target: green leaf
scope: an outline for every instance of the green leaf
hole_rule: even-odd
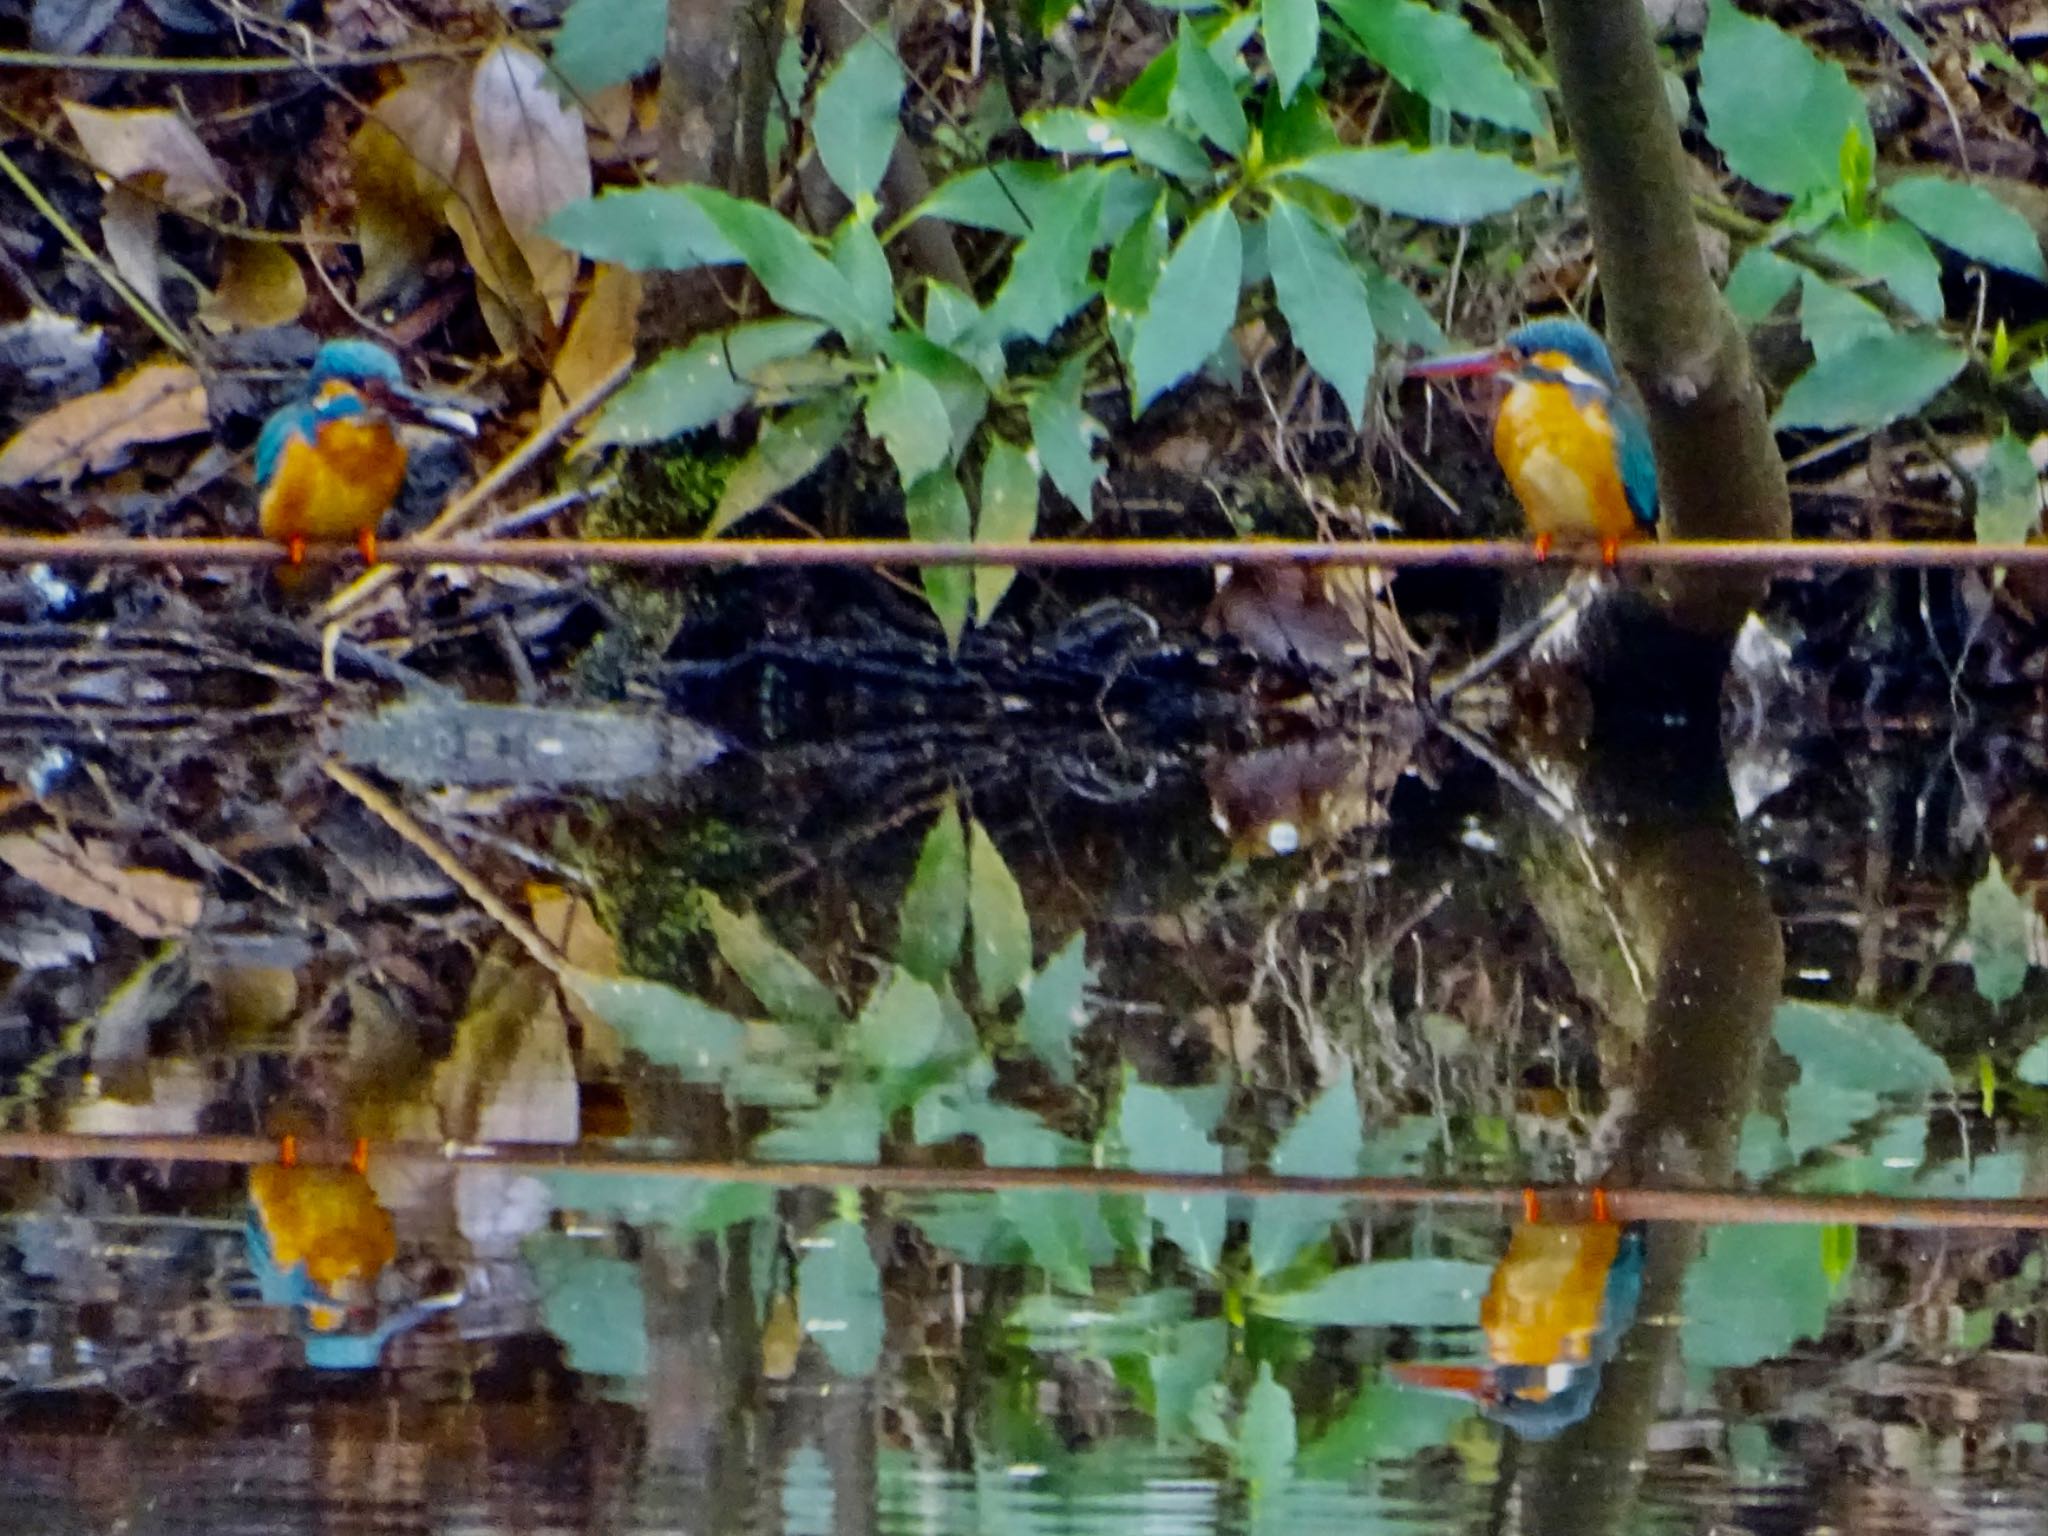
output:
[[[1904,176],[1883,191],[1884,202],[1928,236],[1971,259],[2042,281],[2048,281],[2039,240],[2028,220],[1984,188],[1932,175]]]
[[[744,262],[744,255],[685,189],[669,187],[612,189],[559,210],[543,227],[544,234],[592,260],[614,263],[636,270],[688,270],[703,266]]]
[[[839,446],[851,426],[860,397],[855,392],[843,389],[803,403],[762,424],[754,446],[730,474],[705,535],[712,538],[810,474]]]
[[[1271,1361],[1261,1361],[1256,1381],[1248,1393],[1236,1436],[1236,1470],[1250,1491],[1254,1504],[1271,1497],[1291,1474],[1298,1447],[1296,1414],[1292,1395],[1274,1377]]]
[[[1291,101],[1315,59],[1320,31],[1319,8],[1315,0],[1262,0],[1261,37],[1283,103]]]
[[[1184,1093],[1150,1086],[1127,1074],[1119,1108],[1118,1133],[1134,1169],[1168,1173],[1219,1174],[1222,1168],[1222,1152],[1191,1114]],[[1146,1195],[1145,1211],[1192,1266],[1209,1275],[1216,1271],[1226,1233],[1227,1207],[1223,1195],[1180,1195],[1163,1193]]]
[[[1206,181],[1212,170],[1209,156],[1197,142],[1164,123],[1125,113],[1107,114],[1060,108],[1027,113],[1023,124],[1040,146],[1055,153],[1085,155],[1103,158],[1128,155],[1185,183]]]
[[[1338,1269],[1305,1291],[1259,1297],[1253,1302],[1260,1313],[1278,1320],[1309,1326],[1373,1327],[1477,1327],[1481,1302],[1493,1272],[1489,1265],[1433,1258],[1380,1261]]]
[[[1877,428],[1915,413],[1935,397],[1965,366],[1968,354],[1931,336],[1893,334],[1858,341],[1804,373],[1788,388],[1772,421],[1776,427],[1833,430],[1851,427]]]
[[[1242,266],[1242,236],[1228,199],[1217,203],[1188,227],[1163,266],[1144,315],[1135,323],[1131,353],[1134,392],[1140,413],[1163,393],[1199,368],[1221,343],[1235,319]]]
[[[928,196],[913,213],[910,219],[935,218],[1021,238],[1031,234],[1046,210],[1066,192],[1077,175],[1084,179],[1093,174],[1092,167],[1076,173],[1044,161],[997,161],[951,177]]]
[[[897,960],[911,973],[936,986],[943,983],[957,961],[965,931],[967,911],[967,873],[965,837],[957,808],[950,796],[921,846],[914,874],[901,904]]]
[[[978,989],[984,1005],[997,1005],[1021,987],[1030,973],[1032,944],[1028,918],[1019,886],[980,821],[973,821],[969,835],[969,908],[972,921],[972,946]]]
[[[1355,34],[1367,53],[1399,83],[1444,110],[1533,134],[1542,126],[1526,87],[1515,76],[1496,45],[1481,37],[1453,10],[1440,10],[1419,0],[1328,0],[1331,11]]]
[[[2043,358],[2032,365],[2029,370],[2029,380],[2036,393],[2048,399],[2048,358]]]
[[[865,416],[868,433],[885,443],[905,488],[950,462],[952,435],[944,401],[933,384],[920,373],[900,365],[887,368],[867,390]]]
[[[1975,985],[1980,996],[1995,1007],[2011,1001],[2021,993],[2029,967],[2029,939],[2033,924],[2032,908],[2014,891],[1994,857],[1986,873],[1969,894],[1967,936]]]
[[[970,440],[988,407],[989,391],[975,365],[913,327],[905,326],[891,330],[884,339],[883,355],[892,362],[919,373],[938,392],[950,428],[949,456],[956,458]],[[997,363],[996,379],[1001,379],[1000,348],[992,347]],[[982,344],[978,337],[971,337],[964,345],[978,349]]]
[[[1300,176],[1384,211],[1439,223],[1467,224],[1503,211],[1553,185],[1552,179],[1536,175],[1509,158],[1459,147],[1415,150],[1400,146],[1333,150],[1275,169]]]
[[[720,954],[772,1017],[785,1022],[825,1028],[835,1027],[844,1021],[836,996],[812,972],[771,937],[755,913],[734,913],[714,896],[703,896],[706,919]]]
[[[828,175],[850,201],[873,195],[884,176],[900,130],[898,111],[905,84],[903,71],[885,34],[869,30],[844,55],[817,91],[813,114],[813,143]]]
[[[1763,245],[1755,245],[1746,250],[1730,273],[1724,291],[1727,301],[1739,319],[1752,326],[1767,317],[1801,279],[1802,269]]]
[[[1801,330],[1817,359],[1824,362],[1865,338],[1894,335],[1894,328],[1881,312],[1866,300],[1809,272],[1801,276]]]
[[[763,1161],[873,1164],[878,1156],[883,1123],[882,1111],[873,1084],[842,1079],[822,1106],[781,1114],[775,1127],[756,1139],[751,1152]]]
[[[846,280],[859,309],[861,322],[867,334],[877,336],[889,331],[896,318],[892,272],[881,243],[870,224],[856,213],[849,215],[835,234],[830,249],[830,261]]]
[[[1407,286],[1370,263],[1355,261],[1364,278],[1377,335],[1392,346],[1439,352],[1448,349],[1448,340],[1430,312]]]
[[[1087,365],[1086,354],[1075,353],[1061,367],[1050,382],[1027,397],[1026,408],[1039,465],[1055,487],[1086,519],[1092,518],[1092,492],[1105,470],[1092,451],[1096,442],[1105,435],[1103,427],[1083,409],[1083,390]]]
[[[988,322],[998,339],[1016,336],[1043,343],[1093,293],[1089,272],[1104,184],[1099,175],[1076,179],[1043,209],[1034,231],[1013,251],[1008,274],[988,309]]]
[[[1830,1289],[1823,1256],[1824,1228],[1817,1226],[1735,1226],[1710,1229],[1703,1252],[1691,1265],[1685,1279],[1681,1344],[1686,1365],[1695,1369],[1743,1367],[1786,1354],[1800,1340],[1817,1337],[1826,1326]]]
[[[1284,1177],[1357,1175],[1364,1153],[1362,1115],[1349,1069],[1340,1069],[1332,1081],[1297,1119],[1274,1151],[1271,1171]],[[1309,1245],[1320,1240],[1344,1213],[1347,1202],[1334,1196],[1282,1195],[1259,1198],[1252,1211],[1250,1252],[1254,1272],[1263,1277],[1282,1272]]]
[[[1339,231],[1332,230],[1316,213],[1284,197],[1276,197],[1266,220],[1267,253],[1278,303],[1294,340],[1311,365],[1334,388],[1356,430],[1362,430],[1365,389],[1374,361],[1376,335],[1365,281],[1350,258]]]
[[[1178,57],[1169,110],[1173,115],[1198,129],[1206,138],[1233,157],[1241,157],[1249,144],[1249,125],[1232,83],[1196,35],[1192,25],[1184,15],[1179,22],[1176,50]]]
[[[733,197],[707,185],[677,189],[704,212],[718,231],[736,248],[771,299],[785,310],[823,320],[852,339],[867,336],[866,311],[842,273],[816,249],[809,239],[778,212],[761,204]]]
[[[740,1020],[666,984],[637,978],[601,976],[578,968],[566,968],[559,976],[567,990],[620,1035],[624,1043],[656,1064],[677,1069],[687,1081],[715,1082],[744,1058],[747,1030]]]
[[[842,1376],[859,1379],[871,1374],[880,1360],[884,1331],[880,1275],[860,1222],[842,1219],[833,1221],[804,1238],[795,1280],[803,1331],[817,1342],[833,1369]]]
[[[1153,1392],[1155,1433],[1163,1444],[1186,1438],[1198,1397],[1219,1380],[1229,1357],[1229,1325],[1219,1316],[1180,1323],[1167,1334],[1166,1344],[1149,1355],[1147,1362]]]
[[[932,987],[905,968],[896,967],[870,997],[854,1024],[854,1044],[862,1059],[881,1073],[900,1075],[915,1071],[938,1052],[944,1037],[940,1000]]]
[[[1701,56],[1699,100],[1708,120],[1708,136],[1722,152],[1734,174],[1786,198],[1838,193],[1843,137],[1852,130],[1870,144],[1871,132],[1863,100],[1838,62],[1820,57],[1771,22],[1744,14],[1729,0],[1713,0]]]
[[[553,69],[572,93],[585,98],[635,77],[652,66],[660,56],[666,29],[665,0],[575,0],[563,14],[551,53]]]
[[[1904,221],[1879,218],[1858,225],[1834,220],[1809,238],[1815,250],[1865,276],[1881,281],[1904,303],[1923,319],[1938,320],[1943,311],[1939,261],[1920,234]]]
[[[992,439],[982,475],[979,513],[974,533],[977,544],[1029,543],[1037,530],[1039,472],[1026,452],[1002,438]],[[983,566],[973,571],[974,608],[978,623],[988,622],[1017,574],[1013,566]]]
[[[1021,1035],[1025,1044],[1060,1082],[1071,1085],[1075,1080],[1074,1037],[1087,1025],[1086,992],[1093,975],[1086,958],[1084,935],[1077,932],[1037,973],[1025,980]]]
[[[956,475],[949,469],[929,473],[908,487],[905,494],[905,514],[911,536],[920,541],[965,543],[971,539],[971,512]],[[972,591],[972,574],[969,569],[955,566],[930,566],[919,573],[928,600],[952,648],[956,648],[967,621]]]
[[[682,348],[669,350],[638,374],[605,406],[584,441],[594,446],[658,442],[710,424],[752,403],[754,388],[749,381],[760,366],[808,352],[825,333],[825,327],[809,321],[776,318],[701,337]]]
[[[1802,1073],[1828,1085],[1880,1094],[1923,1095],[1948,1091],[1951,1085],[1950,1073],[1942,1060],[1895,1017],[1861,1009],[1801,1001],[1780,1002],[1773,1016],[1773,1036],[1779,1047],[1801,1064]]]
[[[639,1265],[596,1251],[593,1244],[553,1232],[540,1232],[527,1239],[521,1248],[540,1300],[541,1322],[563,1344],[571,1369],[593,1375],[625,1378],[645,1376],[648,1366],[648,1341]]]
[[[2044,1036],[2025,1051],[2016,1065],[2015,1074],[2020,1081],[2035,1085],[2048,1085],[2048,1036]]]
[[[2026,446],[2007,425],[1992,442],[1974,477],[1977,497],[1976,536],[1980,544],[2023,544],[2040,525],[2041,483]],[[1981,969],[1977,980],[1982,993],[1984,984]]]

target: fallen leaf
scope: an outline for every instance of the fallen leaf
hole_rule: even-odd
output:
[[[189,211],[201,210],[229,196],[228,184],[217,161],[181,116],[168,109],[103,110],[67,101],[59,103],[94,168],[117,181],[133,184],[159,195],[174,207]]]
[[[199,320],[216,331],[259,329],[291,323],[303,312],[308,296],[304,276],[289,247],[277,242],[229,239],[226,245],[220,282],[198,312]]]
[[[29,13],[30,47],[39,51],[78,55],[87,51],[97,42],[119,13],[124,0],[34,0]]]
[[[124,186],[116,185],[106,194],[101,221],[102,235],[109,257],[118,272],[152,308],[162,310],[162,298],[158,205]]]
[[[460,75],[443,67],[400,86],[379,99],[351,139],[349,147],[355,205],[355,230],[364,265],[356,294],[360,303],[375,304],[419,277],[439,233],[449,225],[444,208],[454,189],[456,172],[467,134]]]
[[[102,472],[119,464],[132,446],[173,440],[208,430],[204,391],[196,373],[184,364],[158,363],[144,366],[109,388],[65,402],[31,421],[0,450],[0,486],[18,486],[35,481],[52,480],[68,484],[86,471]]]
[[[588,901],[557,886],[534,884],[527,887],[529,910],[535,928],[574,966],[595,976],[617,977],[623,969],[615,941],[599,921]],[[582,1056],[587,1066],[616,1067],[623,1061],[624,1051],[615,1028],[581,998],[574,988],[559,989],[571,1016],[583,1030]]]
[[[610,264],[598,264],[592,284],[575,315],[553,367],[551,384],[542,391],[538,423],[543,429],[621,363],[634,357],[642,285],[639,275],[626,268]]]
[[[518,354],[550,338],[553,329],[548,310],[519,246],[498,209],[481,162],[473,148],[465,152],[457,169],[453,191],[444,204],[444,215],[460,241],[472,267],[486,324],[503,352]]]
[[[494,47],[478,64],[471,86],[471,128],[493,197],[537,284],[551,319],[559,324],[567,309],[578,267],[578,256],[540,232],[542,226],[561,209],[591,197],[592,177],[586,130],[580,113],[563,103],[549,84],[547,64],[531,51],[507,41]]]
[[[165,938],[188,934],[200,919],[202,891],[194,882],[157,870],[129,868],[116,863],[107,844],[84,845],[58,828],[46,827],[34,832],[0,836],[0,860],[22,876],[56,895],[108,917],[140,937]]]

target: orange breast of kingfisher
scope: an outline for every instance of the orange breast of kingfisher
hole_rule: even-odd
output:
[[[1494,450],[1524,511],[1531,533],[1563,542],[1627,541],[1642,533],[1628,503],[1620,474],[1615,430],[1607,410],[1597,401],[1578,404],[1565,384],[1541,380],[1517,382],[1503,401],[1495,424]],[[1564,361],[1553,354],[1536,360],[1544,365],[1561,366]]]
[[[289,439],[260,507],[262,533],[279,541],[299,537],[314,542],[344,542],[375,528],[396,497],[404,481],[407,453],[386,422],[373,416],[328,421],[319,428],[317,446],[299,435]]]
[[[280,1270],[287,1272],[303,1262],[310,1282],[331,1296],[368,1288],[396,1254],[395,1233],[391,1217],[379,1204],[366,1178],[353,1168],[268,1165],[252,1170],[249,1193]]]
[[[1496,1364],[1543,1366],[1588,1360],[1601,1319],[1608,1273],[1619,1250],[1621,1228],[1614,1223],[1540,1224],[1518,1226],[1482,1303],[1481,1318],[1490,1357]]]

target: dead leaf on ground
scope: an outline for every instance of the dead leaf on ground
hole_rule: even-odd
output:
[[[250,330],[288,324],[304,310],[308,296],[304,275],[290,249],[281,243],[240,239],[227,241],[220,282],[197,313],[200,321],[215,331]]]
[[[531,884],[527,891],[529,910],[535,929],[575,967],[599,976],[614,977],[623,973],[615,939],[603,927],[587,899],[553,885]],[[614,1028],[581,1000],[574,988],[564,988],[560,991],[571,1015],[583,1031],[583,1055],[587,1065],[601,1067],[618,1066],[624,1059],[623,1047]]]
[[[195,371],[185,364],[159,363],[142,367],[109,388],[63,403],[26,424],[0,451],[0,486],[13,487],[36,481],[57,481],[67,485],[85,471],[103,472],[120,464],[132,446],[176,440],[208,430],[204,390]]]
[[[552,379],[540,397],[539,424],[544,428],[615,369],[634,356],[642,287],[639,275],[626,268],[600,263],[590,287],[571,324],[552,371]]]
[[[168,109],[103,110],[69,101],[59,103],[94,168],[116,181],[130,184],[157,195],[175,207],[188,211],[200,211],[229,196],[229,185],[217,161],[183,117]]]
[[[102,240],[115,269],[153,309],[163,309],[160,251],[159,205],[124,186],[116,184],[105,196],[101,222]]]
[[[547,307],[519,245],[496,206],[482,162],[473,148],[465,151],[455,176],[455,189],[444,205],[444,216],[455,231],[470,262],[486,324],[503,352],[519,354],[550,341],[554,330]]]
[[[471,86],[471,128],[491,193],[536,282],[551,319],[558,324],[566,312],[578,268],[578,257],[540,231],[558,210],[590,197],[593,183],[586,130],[580,113],[563,103],[549,84],[546,62],[530,51],[510,42],[498,44],[479,62]]]
[[[0,859],[18,874],[54,894],[110,918],[140,937],[165,938],[188,934],[200,919],[202,891],[194,882],[157,870],[124,867],[115,860],[111,849],[103,843],[84,845],[58,828],[46,827],[34,832],[0,837]]]

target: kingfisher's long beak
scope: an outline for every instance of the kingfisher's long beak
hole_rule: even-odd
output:
[[[393,416],[422,423],[465,437],[476,437],[480,426],[473,415],[407,386],[384,386],[374,391],[378,402]]]
[[[1424,1390],[1455,1395],[1482,1402],[1490,1401],[1500,1395],[1491,1372],[1486,1366],[1419,1362],[1396,1362],[1387,1367],[1394,1379],[1406,1385]]]
[[[1484,350],[1428,359],[1407,365],[1405,372],[1409,377],[1438,378],[1468,377],[1495,374],[1512,367],[1513,358],[1499,347]]]

